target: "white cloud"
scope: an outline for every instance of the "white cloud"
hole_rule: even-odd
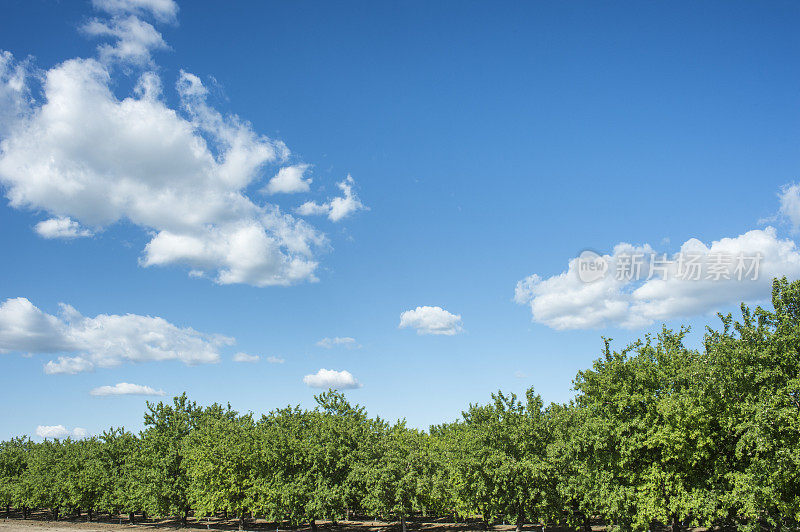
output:
[[[233,357],[233,362],[244,363],[255,363],[260,360],[260,356],[256,355],[252,355],[242,352],[237,352]]]
[[[521,371],[516,371],[514,375],[516,377],[514,378],[520,379],[527,378],[527,374]]]
[[[348,349],[357,348],[361,347],[354,338],[350,337],[326,337],[316,342],[317,346],[329,349],[335,346],[342,346]]]
[[[165,392],[162,390],[156,390],[149,386],[122,382],[115,385],[106,385],[95,388],[90,391],[90,394],[94,396],[106,396],[129,395],[152,396],[164,396]]]
[[[572,259],[566,272],[547,278],[534,274],[520,281],[516,286],[515,299],[518,303],[530,305],[533,321],[555,329],[585,329],[615,326],[630,328],[644,327],[658,321],[704,314],[742,302],[762,301],[770,296],[772,278],[784,276],[795,278],[800,277],[800,254],[794,242],[788,239],[779,239],[774,228],[768,227],[763,230],[753,230],[733,238],[724,238],[707,245],[696,239],[686,240],[679,252],[664,261],[661,254],[656,254],[656,262],[651,262],[653,250],[649,245],[638,246],[622,243],[617,245],[611,254],[602,256],[609,268],[604,276],[592,282],[583,282],[578,275],[579,259]],[[627,269],[630,257],[637,254],[648,259],[641,265],[643,280],[627,279],[616,274],[621,269]],[[694,276],[679,275],[680,257],[694,257],[702,272],[700,280],[692,280]],[[730,279],[718,278],[712,272],[718,261],[731,259],[726,265]],[[753,272],[735,275],[739,257],[746,257],[746,267],[757,266],[757,277]],[[648,280],[651,263],[656,274]],[[753,259],[760,254],[760,260]]]
[[[303,382],[310,387],[317,388],[326,388],[347,389],[360,388],[361,385],[350,372],[344,370],[340,371],[324,369],[319,370],[316,374],[307,375],[303,378]]]
[[[111,15],[117,16],[133,14],[140,16],[144,16],[151,15],[161,22],[175,22],[179,8],[176,2],[172,0],[92,0],[93,7],[98,10],[103,11]]]
[[[304,216],[313,215],[326,215],[332,222],[338,222],[351,214],[360,210],[368,210],[353,191],[353,187],[355,182],[352,176],[348,175],[345,180],[337,184],[344,196],[336,197],[324,203],[320,204],[313,201],[308,201],[296,209],[296,213]]]
[[[80,439],[88,436],[88,432],[85,428],[76,427],[69,431],[65,426],[61,425],[50,426],[38,425],[35,432],[37,436],[41,438],[50,439],[71,437]]]
[[[261,192],[270,194],[308,192],[312,181],[311,179],[304,179],[304,176],[309,167],[309,164],[299,164],[281,168],[275,176],[271,178],[267,185]]]
[[[93,235],[92,231],[81,227],[81,225],[67,217],[58,217],[45,220],[38,223],[35,227],[35,231],[44,238],[51,239],[59,238],[68,239],[83,237],[89,237]]]
[[[780,207],[779,208],[779,215],[789,220],[794,230],[800,229],[800,185],[796,184],[783,186],[779,194]]]
[[[416,329],[418,334],[448,335],[449,336],[454,335],[463,331],[460,315],[456,315],[449,312],[440,307],[424,306],[420,306],[413,310],[406,311],[401,314],[399,328],[412,328]]]
[[[45,374],[77,374],[77,373],[93,371],[95,367],[94,362],[82,356],[59,356],[57,361],[48,361],[43,367]]]
[[[26,81],[30,74],[26,64],[15,63],[10,52],[0,50],[0,139],[29,113],[30,92]]]
[[[0,306],[0,352],[16,352],[40,354],[66,354],[43,366],[46,374],[88,372],[97,367],[105,368],[117,366],[125,362],[137,362],[178,360],[188,365],[214,363],[220,361],[219,348],[234,343],[233,338],[202,333],[190,328],[181,328],[161,318],[131,314],[113,315],[102,314],[92,318],[85,317],[69,305],[61,304],[59,315],[55,316],[43,312],[24,297],[5,300]]]
[[[249,124],[234,116],[224,116],[206,103],[207,91],[197,76],[182,71],[176,86],[184,114],[169,107],[161,97],[160,78],[153,72],[144,72],[131,95],[120,100],[110,91],[114,82],[107,67],[94,59],[70,59],[46,72],[43,86],[44,102],[15,113],[16,118],[0,145],[0,179],[12,207],[47,212],[56,218],[69,219],[90,231],[127,220],[152,235],[139,262],[144,267],[179,265],[197,275],[210,278],[221,284],[244,283],[256,286],[285,285],[317,280],[315,252],[328,246],[326,237],[306,222],[283,212],[276,205],[254,203],[244,191],[260,177],[265,165],[284,161],[290,153],[283,143],[256,134]],[[18,71],[6,53],[0,68],[0,94],[21,94]],[[330,218],[338,220],[361,203],[348,191],[341,205],[331,202]]]
[[[101,60],[108,62],[118,61],[143,66],[151,63],[151,52],[160,49],[167,49],[168,47],[162,36],[151,24],[132,15],[124,18],[116,17],[110,20],[95,19],[84,25],[82,29],[87,35],[98,37],[112,37],[117,40],[113,45],[105,43],[97,47]]]
[[[285,361],[285,359],[278,357],[272,356],[270,356],[266,359],[268,363],[273,364],[283,364]]]

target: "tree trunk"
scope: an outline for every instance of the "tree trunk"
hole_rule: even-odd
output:
[[[244,529],[245,519],[245,513],[246,512],[242,511],[239,513],[238,526],[238,530],[241,531]]]
[[[407,525],[405,516],[401,516],[401,522],[402,532],[407,532]]]
[[[680,520],[677,515],[674,515],[672,519],[671,531],[674,532],[679,532],[681,529],[681,525]]]
[[[10,516],[10,506],[8,505],[6,505],[6,518],[9,518]]]
[[[50,511],[52,511],[52,516],[54,521],[58,521],[59,513],[58,509],[54,508]]]
[[[27,519],[27,507],[23,505],[22,508],[23,519]]]
[[[518,510],[516,521],[516,532],[521,532],[523,528],[524,522],[524,514],[522,510]]]
[[[188,518],[189,510],[187,509],[182,512],[181,517],[181,525],[182,527],[186,527],[188,522]]]
[[[128,515],[128,519],[130,524],[135,524],[135,513],[133,512],[129,512]]]
[[[147,520],[147,516],[146,511],[142,510],[141,512],[142,516],[142,521],[143,521]]]
[[[88,521],[91,522],[93,521],[93,509],[91,508],[87,508],[87,511]]]
[[[588,516],[584,516],[583,519],[583,528],[584,532],[592,532],[591,524],[590,520]]]
[[[228,512],[228,511],[226,508],[224,511],[224,519],[227,520],[229,519]]]
[[[315,519],[312,518],[310,521],[310,524],[313,532],[317,532],[318,529],[316,524]]]

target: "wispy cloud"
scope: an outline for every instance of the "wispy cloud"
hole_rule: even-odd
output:
[[[344,347],[348,349],[360,348],[361,347],[354,338],[350,337],[326,337],[316,342],[317,346],[329,349],[338,346]]]
[[[157,390],[149,386],[122,382],[114,385],[106,385],[94,388],[90,392],[91,395],[96,396],[111,396],[128,395],[151,396],[164,396],[165,392],[162,390]]]

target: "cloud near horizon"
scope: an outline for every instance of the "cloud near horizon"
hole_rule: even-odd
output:
[[[546,278],[535,274],[517,282],[514,300],[530,307],[533,321],[557,330],[617,327],[632,329],[649,326],[658,321],[696,316],[718,311],[722,307],[737,305],[742,302],[757,302],[770,299],[772,278],[785,276],[795,279],[800,277],[800,252],[792,240],[779,238],[773,226],[760,230],[753,230],[732,238],[722,238],[707,245],[697,239],[690,239],[683,243],[679,252],[668,256],[658,253],[649,245],[617,244],[611,253],[596,259],[606,265],[607,272],[600,278],[584,283],[579,274],[581,258],[570,259],[567,271]],[[632,256],[644,257],[640,265],[642,277],[629,277]],[[753,279],[753,272],[736,275],[736,269],[740,266],[738,256],[749,260],[743,267],[755,266],[757,278]],[[689,271],[688,260],[692,260],[697,267]],[[628,273],[622,276],[617,274],[621,271]]]
[[[108,385],[102,386],[95,388],[90,391],[90,395],[97,396],[115,396],[126,395],[149,396],[164,396],[167,394],[162,390],[157,390],[149,386],[122,382],[112,386]]]
[[[307,375],[303,378],[303,382],[310,387],[317,388],[352,389],[363,387],[352,374],[346,370],[338,371],[321,368],[317,373]]]
[[[220,360],[219,348],[234,344],[234,339],[226,336],[201,333],[189,327],[181,328],[159,317],[132,314],[118,315],[101,314],[93,318],[84,317],[72,306],[61,303],[58,316],[43,312],[24,297],[4,300],[0,305],[0,353],[16,352],[26,354],[42,354],[59,355],[56,360],[51,360],[44,365],[44,372],[50,374],[71,374],[118,366],[126,362],[135,363],[154,361],[178,360],[187,365],[215,363]]]
[[[76,439],[86,438],[89,432],[85,429],[80,427],[76,427],[71,430],[67,429],[64,425],[55,425],[51,426],[43,425],[38,425],[35,431],[36,436],[45,439],[61,439],[69,437]]]

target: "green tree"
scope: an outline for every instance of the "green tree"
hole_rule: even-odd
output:
[[[485,405],[471,405],[463,414],[466,429],[463,440],[464,452],[457,466],[466,492],[461,497],[471,502],[474,510],[482,514],[488,522],[493,515],[516,521],[517,531],[521,529],[527,518],[546,518],[551,512],[550,504],[554,499],[555,485],[547,458],[547,446],[550,432],[541,397],[531,388],[526,392],[526,401],[522,402],[513,394],[507,396],[500,392],[492,395],[493,402]]]
[[[200,410],[194,402],[190,402],[185,393],[173,399],[172,404],[161,402],[157,404],[147,403],[147,410],[144,417],[145,428],[141,438],[141,461],[144,471],[142,481],[146,491],[146,498],[160,515],[178,515],[184,527],[190,511],[189,494],[190,481],[185,462],[185,440],[196,425]]]
[[[100,460],[101,442],[94,438],[73,441],[68,439],[64,443],[64,456],[61,465],[63,472],[66,491],[68,495],[68,507],[79,514],[82,508],[86,509],[90,521],[93,517],[92,513],[106,488],[104,484],[104,472]]]
[[[749,527],[793,527],[800,521],[800,428],[800,281],[789,282],[784,278],[774,280],[772,295],[773,312],[759,307],[754,310],[741,305],[742,320],[734,322],[731,315],[722,316],[723,326],[721,331],[708,331],[705,342],[713,370],[707,392],[715,398],[726,449],[718,467],[721,489],[718,493],[729,521],[739,515],[747,518]]]
[[[102,473],[103,488],[97,504],[98,508],[104,509],[110,513],[116,514],[127,512],[130,523],[134,521],[134,515],[137,509],[143,509],[149,506],[147,502],[150,491],[147,487],[148,470],[143,469],[142,458],[141,442],[136,435],[121,427],[107,429],[99,438],[101,444],[97,452],[97,462]]]
[[[655,341],[649,336],[618,352],[610,350],[610,341],[606,340],[604,357],[596,361],[592,369],[579,372],[575,382],[577,406],[582,409],[581,451],[577,455],[583,486],[591,486],[589,500],[597,501],[600,512],[607,520],[624,528],[647,529],[653,522],[670,523],[676,530],[684,520],[710,521],[716,513],[709,495],[713,490],[714,471],[718,452],[716,444],[716,417],[701,391],[708,377],[708,365],[704,356],[684,346],[683,341],[688,330],[672,331],[664,328]]]
[[[226,411],[219,405],[213,405],[198,417],[197,426],[185,440],[185,462],[190,481],[190,500],[198,515],[212,515],[217,509],[232,512],[238,519],[239,530],[243,529],[245,522],[245,513],[256,505],[255,484],[261,480],[257,477],[258,467],[258,444],[255,425],[251,415],[239,416],[228,407]]]
[[[313,432],[310,413],[297,407],[287,407],[272,411],[258,422],[256,428],[257,462],[258,468],[255,475],[258,480],[254,487],[254,509],[266,517],[278,520],[287,519],[293,526],[314,518],[309,512],[315,486],[311,472],[311,450],[315,444],[312,442]]]
[[[574,402],[566,405],[552,404],[549,410],[551,435],[547,448],[548,460],[552,468],[552,474],[556,484],[554,495],[555,499],[553,506],[559,515],[553,517],[564,519],[570,526],[582,527],[585,532],[591,532],[591,517],[599,514],[600,503],[597,498],[598,494],[592,481],[593,472],[587,468],[587,463],[582,458],[586,442],[590,436],[586,434],[585,410],[576,407]]]
[[[28,507],[49,509],[54,520],[58,519],[60,511],[69,501],[69,495],[65,478],[65,444],[57,439],[46,439],[42,442],[32,447],[27,467],[22,476],[21,486],[23,494],[23,504]]]
[[[0,504],[5,506],[6,517],[10,516],[10,506],[22,508],[24,505],[22,479],[28,464],[31,451],[33,444],[29,438],[24,436],[6,441],[0,442]]]
[[[422,510],[426,503],[426,476],[429,460],[426,435],[415,430],[406,429],[404,421],[384,429],[372,448],[371,457],[360,461],[354,469],[354,474],[364,479],[365,495],[362,504],[370,513],[399,518],[403,532],[407,530],[406,519],[416,511]]]

